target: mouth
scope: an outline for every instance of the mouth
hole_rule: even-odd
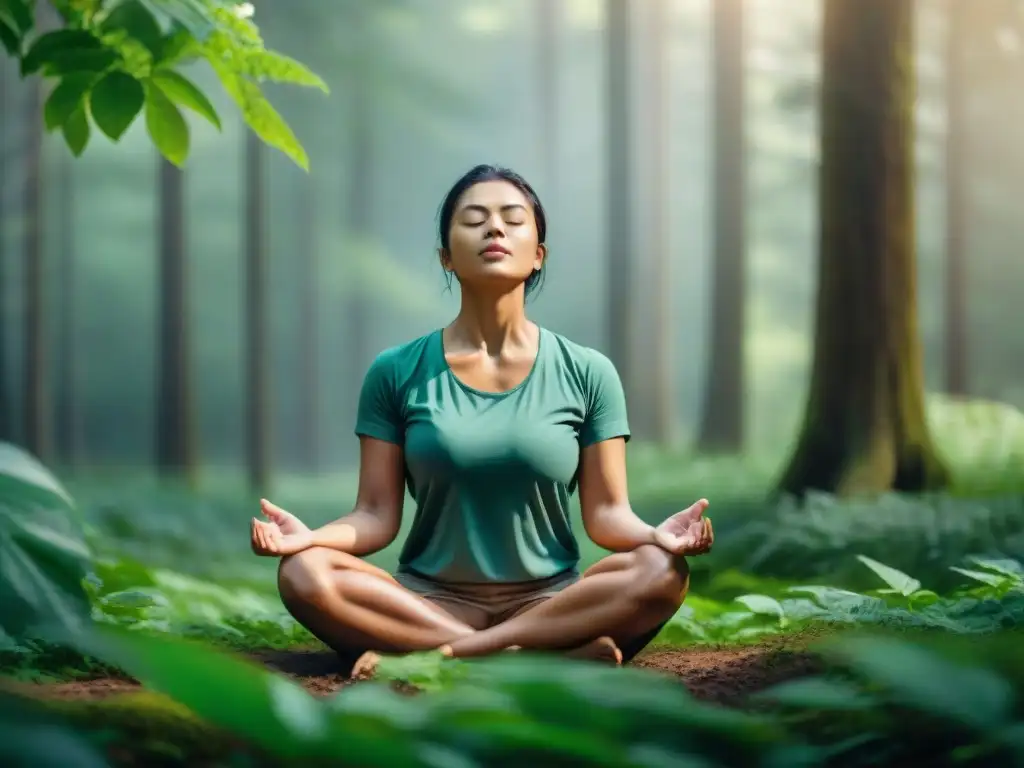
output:
[[[511,251],[498,244],[490,244],[479,254],[487,258],[498,258],[511,255]]]

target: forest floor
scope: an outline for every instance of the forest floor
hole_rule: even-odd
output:
[[[748,695],[783,681],[820,672],[821,665],[816,655],[807,651],[784,648],[777,641],[736,647],[692,647],[686,648],[654,647],[640,654],[630,665],[678,678],[697,699],[736,707]],[[360,682],[348,679],[333,652],[318,650],[258,651],[244,655],[294,679],[313,695],[328,695]],[[142,691],[140,684],[127,677],[103,677],[55,683],[14,683],[15,690],[43,699],[72,701],[104,699],[115,695]]]

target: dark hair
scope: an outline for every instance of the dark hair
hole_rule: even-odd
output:
[[[546,214],[537,194],[529,183],[519,174],[507,168],[491,165],[481,164],[472,168],[456,181],[445,197],[439,212],[439,233],[441,247],[448,251],[450,241],[449,234],[457,203],[464,192],[476,184],[491,181],[502,181],[512,184],[524,194],[533,210],[539,241],[542,245],[546,238]],[[526,295],[528,296],[540,288],[543,281],[545,261],[540,270],[534,271],[526,281]]]

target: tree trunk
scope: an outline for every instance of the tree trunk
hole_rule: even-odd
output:
[[[25,154],[24,219],[24,291],[25,311],[23,359],[24,384],[23,388],[24,446],[43,463],[50,463],[52,457],[51,412],[49,370],[46,344],[43,227],[43,134],[39,122],[42,105],[41,85],[35,80],[28,82],[29,95],[25,113],[27,144]]]
[[[650,3],[649,46],[651,87],[648,96],[650,105],[646,121],[650,138],[647,161],[651,194],[651,220],[652,238],[650,298],[654,305],[650,342],[653,354],[650,360],[650,407],[642,410],[649,412],[651,423],[644,429],[658,444],[667,445],[674,439],[675,416],[674,411],[673,300],[671,268],[674,253],[669,239],[670,171],[671,143],[669,139],[669,106],[671,99],[669,83],[671,13],[669,0],[654,0]]]
[[[372,170],[373,138],[370,85],[357,73],[352,82],[352,131],[348,199],[350,230],[360,249],[368,247],[371,229],[373,186]],[[364,297],[365,287],[362,283],[364,252],[352,254],[360,261],[352,271],[346,299],[347,327],[352,375],[350,386],[351,413],[354,413],[364,372],[369,364],[368,323],[368,303]]]
[[[181,170],[161,157],[159,163],[159,320],[157,381],[156,464],[161,475],[179,476],[190,484],[196,480],[197,462],[194,423],[188,323],[184,199],[184,176]]]
[[[61,463],[68,469],[75,469],[80,458],[81,437],[77,390],[79,359],[75,342],[76,312],[76,263],[74,222],[73,157],[65,150],[61,155],[59,162],[60,175],[57,193],[60,246],[59,251],[59,292],[60,298],[58,343],[60,364],[57,409],[58,440]]]
[[[967,271],[965,245],[966,192],[965,165],[966,121],[965,116],[966,76],[965,67],[968,12],[964,0],[947,0],[946,100],[947,108],[946,165],[946,236],[945,315],[945,383],[947,392],[954,395],[967,395],[968,386],[967,331]]]
[[[9,309],[6,302],[7,297],[8,255],[3,234],[8,224],[8,218],[6,206],[6,186],[10,171],[7,165],[9,136],[8,131],[10,113],[8,94],[9,83],[7,61],[0,63],[0,441],[13,442],[15,428],[11,405],[11,396],[8,379],[8,325]]]
[[[301,462],[304,469],[315,472],[320,470],[320,433],[319,429],[320,407],[320,395],[318,361],[319,351],[319,309],[320,305],[318,285],[319,265],[317,254],[316,221],[316,196],[312,178],[305,176],[299,182],[299,191],[297,196],[299,225],[298,259],[301,299],[298,342],[300,352],[299,377],[299,449],[302,454]]]
[[[821,97],[820,238],[815,344],[809,396],[804,425],[791,462],[780,481],[781,491],[795,493],[813,489],[849,494],[894,490],[917,491],[942,486],[948,475],[934,448],[925,419],[922,352],[917,321],[914,211],[913,107],[914,103],[913,0],[825,0]]]
[[[607,91],[606,95],[608,192],[606,217],[607,233],[606,290],[608,355],[618,371],[628,403],[634,402],[629,351],[631,333],[631,315],[632,185],[631,181],[632,113],[630,96],[631,50],[630,0],[607,0],[606,27]]]
[[[268,487],[270,469],[269,408],[269,371],[266,363],[267,351],[267,288],[267,250],[265,232],[265,169],[263,144],[251,130],[247,130],[245,141],[246,204],[245,213],[245,257],[244,278],[246,289],[246,304],[245,329],[247,362],[246,379],[247,400],[245,413],[248,480],[250,489],[263,494]]]
[[[744,0],[715,0],[713,14],[714,110],[714,229],[709,354],[702,415],[697,444],[701,452],[741,452],[744,441],[744,369],[746,212],[744,74]]]
[[[557,199],[558,133],[559,84],[557,63],[560,27],[562,14],[561,0],[535,0],[538,47],[537,68],[539,99],[538,153],[543,169],[542,177],[547,187],[548,195],[551,199]]]

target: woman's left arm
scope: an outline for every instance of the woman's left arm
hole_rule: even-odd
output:
[[[628,500],[625,439],[619,437],[594,443],[583,448],[580,467],[579,490],[583,524],[588,537],[600,547],[613,552],[631,551],[644,544],[657,544],[655,528],[641,520],[633,511]]]

